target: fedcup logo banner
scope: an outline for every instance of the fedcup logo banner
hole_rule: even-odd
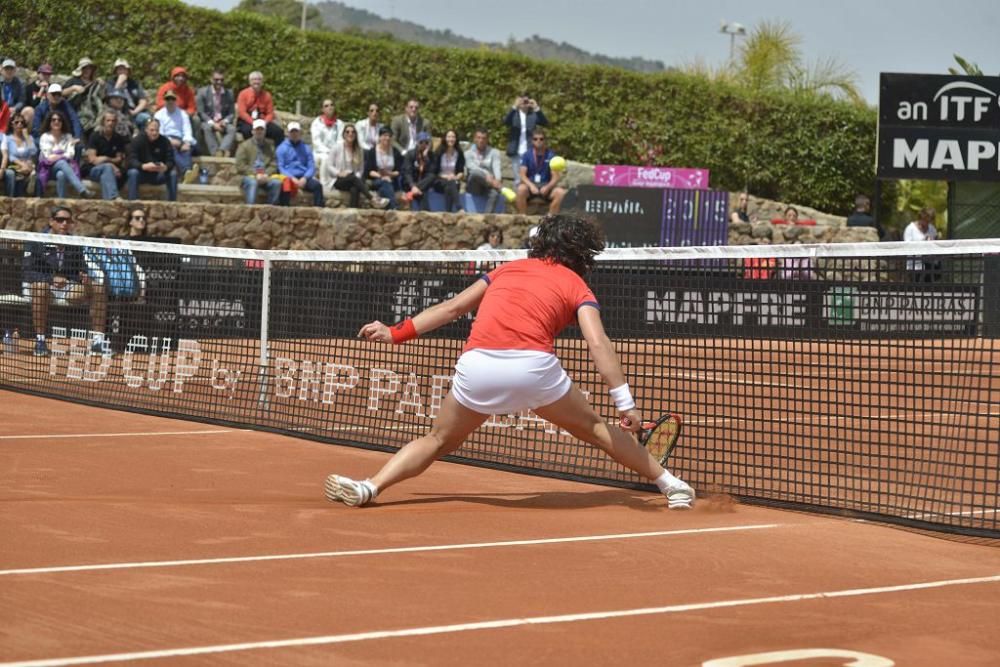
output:
[[[595,165],[594,184],[599,186],[656,188],[671,189],[707,189],[709,185],[709,170],[697,168],[654,167],[614,165]]]

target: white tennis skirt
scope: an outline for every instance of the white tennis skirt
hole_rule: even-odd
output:
[[[462,354],[455,366],[456,371],[452,384],[452,392],[457,401],[468,409],[484,414],[509,414],[550,404],[563,397],[571,388],[572,382],[553,353],[528,350],[491,350],[475,349]]]

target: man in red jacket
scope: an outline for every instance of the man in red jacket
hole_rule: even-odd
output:
[[[284,132],[279,124],[275,121],[274,104],[271,94],[263,88],[264,77],[260,71],[254,71],[248,75],[249,86],[239,92],[236,103],[237,111],[237,130],[247,139],[251,138],[253,121],[261,118],[267,123],[266,136],[278,146],[285,138]]]

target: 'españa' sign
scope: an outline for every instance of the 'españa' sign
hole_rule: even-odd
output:
[[[898,74],[882,73],[880,79],[877,175],[881,178],[915,178],[939,180],[962,180],[993,181],[1000,180],[1000,77]]]

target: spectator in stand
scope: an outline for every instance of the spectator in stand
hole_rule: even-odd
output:
[[[61,84],[53,83],[48,86],[46,99],[41,102],[35,110],[32,133],[35,138],[39,139],[42,132],[42,123],[52,111],[58,111],[66,117],[68,123],[64,130],[78,140],[83,140],[83,129],[75,110],[63,96]]]
[[[756,221],[756,218],[751,218],[748,212],[749,196],[747,192],[743,191],[738,194],[737,201],[737,206],[731,211],[730,218],[730,222],[734,224],[739,223],[750,223]]]
[[[939,237],[934,223],[936,216],[936,210],[931,207],[924,207],[919,211],[917,220],[913,221],[904,229],[903,242],[912,242],[935,241]],[[906,261],[906,268],[910,282],[935,282],[940,279],[940,265],[936,260],[922,257],[908,257]]]
[[[464,209],[460,197],[460,186],[465,176],[465,157],[458,143],[456,130],[449,130],[445,133],[440,147],[434,156],[434,170],[436,174],[436,179],[433,186],[434,191],[444,193],[446,213]]]
[[[328,191],[337,190],[350,193],[349,206],[358,209],[362,193],[374,208],[385,208],[390,201],[370,192],[364,174],[364,152],[357,137],[357,129],[352,125],[347,125],[343,131],[342,141],[334,146],[324,162],[324,166],[321,176],[324,188]]]
[[[366,118],[355,122],[355,128],[357,129],[359,142],[364,150],[368,151],[378,143],[380,130],[383,126],[380,121],[380,110],[377,104],[373,103],[369,105]]]
[[[485,128],[477,128],[474,134],[473,144],[465,154],[465,163],[467,175],[466,191],[475,196],[486,196],[487,200],[483,213],[491,214],[495,211],[498,195],[503,187],[502,182],[501,160],[499,151],[489,145],[489,133]]]
[[[83,167],[84,176],[100,184],[102,199],[111,200],[119,198],[119,189],[125,182],[125,153],[129,139],[115,132],[118,121],[118,114],[114,111],[106,111],[102,116],[100,129],[92,133],[89,140]]]
[[[291,197],[301,189],[312,193],[314,206],[322,208],[325,204],[322,184],[316,177],[316,170],[312,151],[301,139],[301,124],[293,120],[288,126],[288,137],[277,147],[276,154],[279,173],[284,176],[279,203],[285,206],[290,205]]]
[[[19,114],[25,105],[26,93],[24,85],[20,78],[16,76],[16,62],[8,57],[0,65],[0,99],[9,109],[11,114]],[[8,122],[0,122],[0,132],[6,132],[8,128]]]
[[[116,90],[123,94],[125,99],[125,111],[130,117],[140,132],[144,129],[145,125],[152,116],[149,107],[148,95],[140,83],[131,77],[131,68],[129,62],[123,59],[119,59],[114,62],[113,74],[106,84],[106,96]]]
[[[334,103],[332,99],[324,99],[322,105],[322,113],[312,121],[310,129],[313,155],[317,170],[323,180],[324,164],[334,147],[340,144],[343,139],[343,134],[346,123],[337,117]]]
[[[495,225],[488,225],[483,232],[483,243],[478,246],[476,250],[492,250],[503,249],[503,244],[504,238],[503,231]]]
[[[379,137],[375,146],[365,152],[365,163],[364,170],[370,179],[370,186],[375,189],[380,197],[387,200],[387,207],[391,209],[397,209],[396,195],[401,189],[401,175],[403,168],[403,156],[392,144],[392,129],[382,126],[379,130]]]
[[[39,158],[37,172],[37,195],[43,197],[50,177],[54,174],[56,178],[56,192],[58,198],[65,198],[67,181],[84,198],[92,196],[90,189],[80,178],[80,165],[76,158],[76,148],[79,140],[68,131],[69,122],[61,111],[52,111],[46,117],[41,126],[42,133],[39,142]]]
[[[51,76],[53,71],[51,65],[46,63],[39,65],[36,75],[36,79],[27,86],[24,93],[24,105],[21,112],[27,123],[29,129],[33,127],[33,122],[37,107],[42,101],[46,99],[48,88],[51,82]]]
[[[65,246],[52,243],[28,242],[24,246],[23,275],[31,300],[32,320],[36,336],[34,356],[49,356],[49,351],[46,340],[49,303],[53,300],[73,303],[87,301],[90,305],[92,346],[90,352],[100,354],[105,353],[104,336],[107,302],[102,273],[98,267],[88,265],[83,246]],[[72,235],[75,224],[70,209],[57,205],[51,212],[50,224],[42,233],[55,236]]]
[[[431,122],[419,114],[420,104],[418,100],[412,98],[407,101],[404,114],[394,117],[390,125],[393,131],[394,145],[400,152],[405,154],[417,147],[418,136],[423,133],[430,135],[432,129]]]
[[[225,74],[219,69],[215,69],[212,74],[210,84],[199,90],[196,96],[196,105],[201,124],[204,143],[204,153],[209,156],[226,157],[232,153],[236,137],[235,115],[236,111],[235,100],[232,90],[225,87]]]
[[[146,124],[144,131],[133,139],[128,148],[128,168],[127,175],[129,200],[137,200],[139,183],[165,185],[167,201],[177,201],[177,176],[174,160],[174,150],[169,140],[160,134],[160,122],[152,118]]]
[[[171,89],[164,92],[164,101],[165,105],[154,114],[154,118],[160,122],[160,134],[168,139],[174,151],[174,159],[178,181],[183,181],[186,172],[191,169],[193,164],[192,153],[196,143],[188,114],[178,106],[176,93]]]
[[[148,217],[144,208],[140,205],[134,205],[129,207],[128,224],[127,233],[125,238],[142,241],[147,240],[156,240],[155,237],[151,237],[147,236],[147,229]]]
[[[274,106],[271,94],[263,88],[264,78],[263,74],[257,70],[248,75],[249,86],[239,92],[236,100],[237,114],[237,129],[246,140],[252,133],[252,122],[259,118],[267,122],[266,136],[280,148],[285,139],[285,135],[280,126],[275,121]]]
[[[4,171],[5,190],[7,197],[20,197],[27,196],[30,179],[35,175],[35,166],[38,150],[33,138],[28,131],[28,122],[22,115],[15,115],[11,123],[12,131],[6,135],[5,145],[6,167]]]
[[[158,111],[166,106],[166,94],[169,90],[176,94],[176,107],[187,114],[193,140],[192,147],[197,146],[197,137],[201,135],[201,125],[196,102],[196,92],[188,83],[188,73],[185,67],[178,66],[171,69],[171,80],[161,85],[157,92],[156,105]],[[161,132],[169,135],[161,122]]]
[[[778,271],[778,276],[780,279],[793,280],[810,280],[816,277],[813,270],[812,258],[805,256],[803,257],[786,257],[780,259]],[[794,226],[798,224],[798,212],[796,208],[792,206],[788,206],[784,213],[784,224]]]
[[[847,217],[847,227],[871,227],[877,230],[879,240],[883,240],[885,236],[886,232],[884,228],[871,214],[871,201],[869,197],[863,194],[858,194],[855,199],[855,210]]]
[[[430,150],[431,138],[427,132],[420,132],[416,138],[417,144],[415,148],[406,152],[404,160],[403,175],[403,188],[405,192],[404,198],[411,203],[411,211],[416,206],[425,211],[429,210],[429,202],[425,194],[434,183],[436,179],[436,174],[434,170],[434,160]]]
[[[566,189],[558,185],[563,172],[554,172],[550,169],[549,162],[556,154],[547,147],[546,136],[543,129],[537,127],[532,134],[532,147],[522,158],[520,168],[520,180],[517,190],[517,209],[519,213],[526,214],[529,200],[538,199],[549,203],[549,215],[559,214],[562,200],[566,193]]]
[[[71,78],[67,80],[62,84],[64,97],[79,110],[79,106],[77,96],[85,92],[88,87],[98,83],[103,83],[102,80],[95,78],[96,66],[91,58],[87,57],[83,57],[78,62],[77,68],[73,70]]]
[[[5,135],[8,130],[9,132],[10,120],[13,115],[11,109],[6,102],[0,97],[0,135]]]
[[[242,176],[241,183],[247,205],[256,205],[258,188],[266,188],[266,203],[270,205],[278,205],[282,183],[277,177],[277,167],[276,150],[272,141],[266,137],[267,122],[259,118],[253,122],[251,139],[242,142],[238,147],[235,158],[237,173]]]
[[[107,94],[104,106],[102,110],[102,119],[104,113],[110,112],[114,112],[116,116],[116,125],[115,132],[124,137],[128,142],[135,134],[136,128],[131,116],[125,111],[126,99],[122,92],[116,90]]]
[[[514,171],[514,180],[517,184],[520,179],[520,166],[522,158],[532,147],[530,141],[536,126],[548,126],[548,120],[538,104],[528,92],[524,92],[521,96],[517,97],[512,106],[503,119],[504,123],[508,128],[508,140],[506,150],[506,154],[510,157]]]

